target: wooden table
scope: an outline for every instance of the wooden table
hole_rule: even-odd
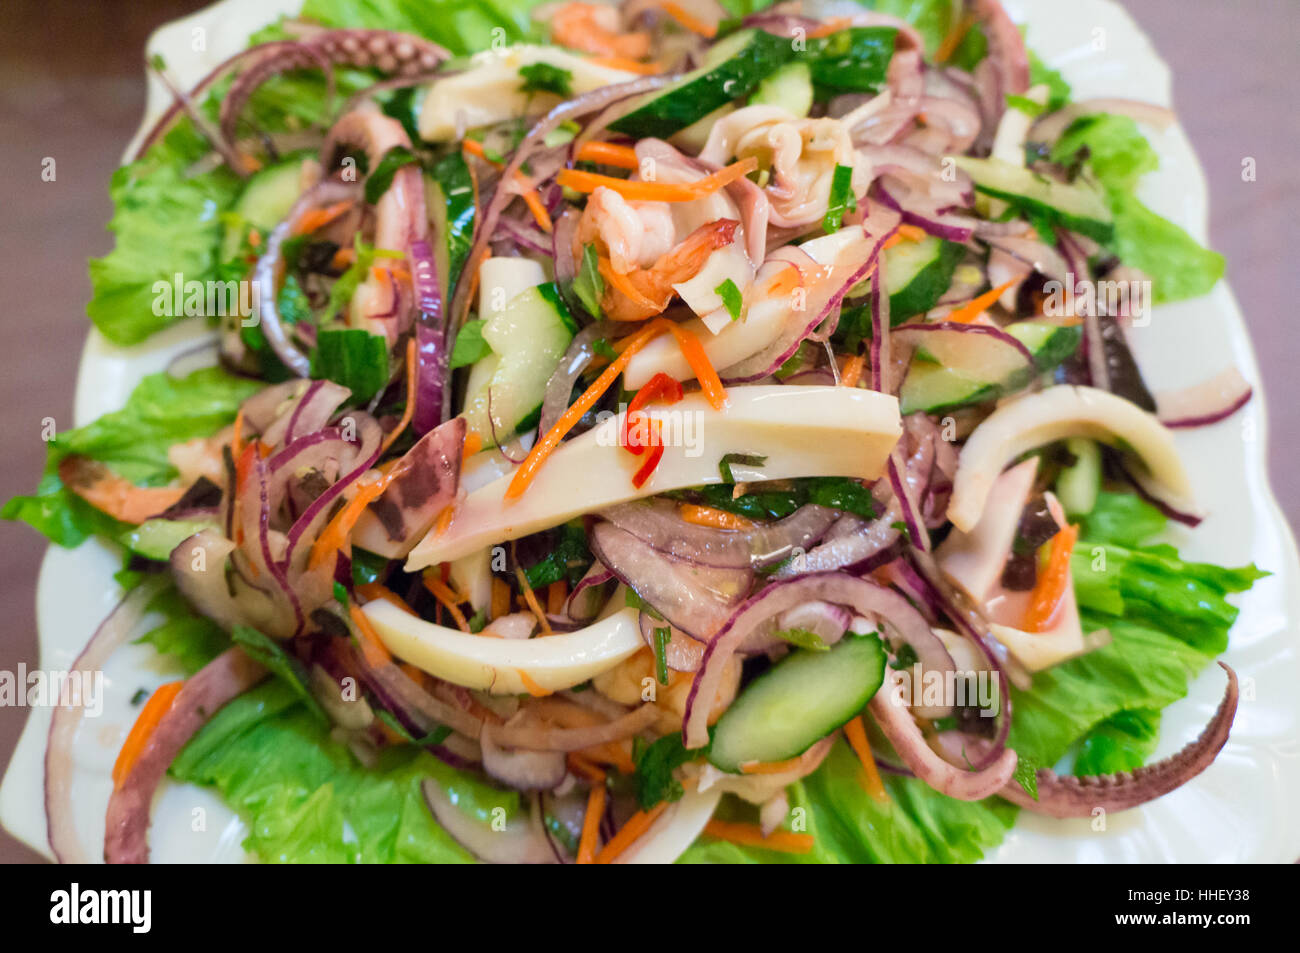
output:
[[[87,325],[83,310],[90,292],[84,261],[109,250],[107,182],[140,118],[143,104],[142,48],[148,34],[155,26],[204,6],[195,0],[2,0],[0,11],[0,201],[3,354],[0,358],[0,448],[0,500],[33,489],[44,464],[41,419],[52,415],[62,429],[71,425],[73,381]],[[1273,482],[1292,525],[1300,515],[1300,469],[1292,441],[1300,432],[1300,349],[1296,343],[1297,265],[1297,122],[1294,116],[1300,19],[1294,0],[1128,0],[1128,6],[1176,73],[1176,106],[1207,170],[1212,198],[1211,242],[1228,257],[1228,274],[1251,327],[1264,374],[1271,415]],[[20,661],[36,666],[34,590],[42,543],[26,526],[0,522],[0,607],[8,621],[0,645],[0,669],[13,671]],[[0,763],[7,763],[25,718],[25,708],[0,709]],[[0,862],[33,861],[37,855],[0,833]],[[1242,182],[1241,162],[1248,155],[1257,161],[1257,181]],[[56,181],[41,181],[43,158],[56,159]],[[67,580],[69,598],[76,598],[76,580]]]

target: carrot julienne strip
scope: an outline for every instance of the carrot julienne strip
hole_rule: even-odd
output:
[[[407,378],[407,396],[406,405],[402,416],[397,425],[390,433],[386,435],[381,444],[380,455],[387,451],[409,424],[413,417],[417,396],[416,351],[415,338],[410,337],[407,343],[405,362]]]
[[[425,587],[451,615],[459,629],[464,632],[470,632],[470,626],[459,606],[464,600],[459,594],[455,592],[434,573],[425,572],[422,578]]]
[[[1005,283],[977,297],[953,310],[943,319],[946,321],[962,323],[971,323],[981,316],[985,311],[995,303],[1008,288],[1015,284],[1014,280]]]
[[[639,169],[639,160],[633,147],[604,141],[589,141],[582,144],[576,152],[575,158],[579,161],[583,161],[631,170]]]
[[[714,38],[717,33],[717,26],[706,22],[691,14],[676,3],[669,0],[660,4],[661,9],[667,13],[683,27],[691,32],[708,39]]]
[[[812,835],[778,830],[765,837],[758,825],[717,820],[710,820],[704,829],[705,833],[716,838],[747,846],[753,846],[780,852],[802,854],[810,852],[815,844]]]
[[[862,783],[865,790],[878,801],[884,801],[889,798],[885,789],[868,741],[862,717],[858,715],[844,726],[845,737],[858,758],[862,768]]]
[[[112,778],[115,788],[120,789],[160,723],[172,706],[185,681],[179,680],[161,685],[150,697],[141,710],[121,748],[112,770]]]
[[[360,635],[358,641],[363,655],[371,666],[384,665],[392,662],[392,657],[368,619],[355,602],[349,602],[349,614]]]
[[[598,864],[609,864],[624,852],[651,827],[668,806],[668,802],[664,801],[647,811],[639,811],[631,817],[597,855],[594,862]]]
[[[595,862],[600,822],[604,812],[606,797],[606,792],[602,777],[601,782],[593,784],[588,799],[576,860],[577,864],[591,864]]]
[[[1022,628],[1028,632],[1043,632],[1049,627],[1066,592],[1069,580],[1070,559],[1079,531],[1077,525],[1067,525],[1053,537],[1047,565],[1032,592]]]
[[[581,192],[591,192],[602,186],[617,192],[626,199],[637,201],[687,202],[696,200],[716,192],[757,168],[757,159],[747,157],[693,182],[687,183],[666,183],[635,181],[573,169],[562,169],[555,179],[560,185]]]

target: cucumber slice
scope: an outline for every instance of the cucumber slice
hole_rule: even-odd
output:
[[[956,361],[940,362],[927,352],[919,349],[912,361],[900,392],[900,412],[904,415],[918,411],[936,413],[989,400],[1024,386],[1027,382],[1022,370],[1003,378],[985,373],[978,368],[956,366]],[[1078,326],[1064,327],[1044,322],[1022,321],[1007,326],[1004,330],[1024,344],[1031,353],[1039,372],[1049,370],[1073,354],[1081,342],[1082,332]]]
[[[638,99],[631,110],[610,125],[610,130],[639,138],[650,137],[667,138],[728,103],[749,96],[763,79],[795,55],[790,39],[753,29],[739,31],[714,45],[707,53],[703,65],[664,89],[645,94]]]
[[[515,295],[505,309],[488,318],[481,334],[494,352],[476,363],[470,370],[463,415],[469,429],[478,433],[486,446],[493,446],[493,421],[497,437],[504,439],[514,433],[532,417],[543,401],[547,383],[577,330],[577,326],[553,284],[543,284]],[[492,421],[488,417],[488,395],[490,389]]]
[[[971,175],[978,191],[1006,201],[1025,210],[1088,236],[1103,244],[1110,242],[1113,236],[1113,217],[1104,196],[1097,190],[1081,183],[1067,184],[1048,179],[1032,171],[1000,160],[956,157],[957,165]]]
[[[135,554],[151,560],[166,561],[176,546],[186,539],[204,529],[216,527],[216,521],[208,519],[194,520],[173,520],[161,518],[153,518],[122,533],[118,541]]]
[[[930,236],[916,242],[902,242],[884,251],[883,263],[886,287],[890,294],[890,310],[891,324],[897,324],[918,314],[922,314],[933,308],[952,283],[952,277],[965,252],[964,245]]]
[[[787,63],[762,80],[750,99],[750,105],[764,104],[777,106],[797,117],[806,117],[813,103],[812,71],[806,62],[797,61]]]
[[[1101,476],[1101,453],[1097,442],[1084,438],[1070,438],[1065,441],[1065,448],[1075,459],[1075,463],[1061,471],[1056,481],[1056,494],[1068,517],[1072,519],[1087,516],[1094,508],[1100,488]]]
[[[715,725],[708,760],[723,771],[738,772],[746,762],[774,762],[796,757],[856,716],[868,703],[883,683],[885,654],[878,636],[849,634],[828,651],[796,650],[748,685]]]
[[[301,160],[289,159],[281,163],[262,169],[251,177],[232,209],[236,216],[234,222],[226,228],[221,251],[223,262],[238,254],[248,228],[256,228],[263,232],[271,230],[284,219],[301,193]]]

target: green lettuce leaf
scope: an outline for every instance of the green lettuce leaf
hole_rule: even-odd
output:
[[[517,42],[527,38],[539,39],[542,35],[540,27],[532,22],[529,13],[542,0],[305,0],[301,15],[330,27],[347,28],[373,28],[413,33],[438,43],[457,55],[465,55],[488,49],[494,38],[494,30],[504,30],[503,40]]]
[[[1131,770],[1141,766],[1153,752],[1158,740],[1161,712],[1153,709],[1133,709],[1119,712],[1093,728],[1080,744],[1073,768],[1076,775],[1098,775]]]
[[[122,410],[104,415],[90,424],[58,435],[50,442],[45,473],[34,495],[14,497],[0,511],[0,518],[24,521],[59,545],[74,547],[93,533],[116,538],[126,527],[94,509],[63,487],[57,473],[58,462],[69,454],[79,454],[108,464],[115,472],[140,485],[158,485],[175,477],[176,471],[167,458],[167,449],[174,443],[209,436],[233,420],[241,402],[264,385],[234,376],[218,368],[204,368],[179,379],[163,372],[145,377],[135,389]]]
[[[346,747],[332,740],[284,681],[270,680],[224,706],[180,753],[169,770],[176,780],[212,787],[244,820],[250,832],[243,845],[266,863],[466,863],[473,859],[433,820],[420,791],[420,781],[429,776],[451,790],[461,809],[489,824],[495,808],[504,810],[507,820],[521,810],[519,794],[498,789],[453,769],[422,750],[407,746],[384,749],[373,769],[361,766]]]
[[[1157,157],[1132,118],[1112,115],[1084,117],[1072,124],[1052,151],[1052,160],[1066,162],[1081,160],[1106,191],[1114,222],[1114,237],[1109,246],[1121,261],[1144,272],[1153,281],[1153,296],[1156,303],[1175,301],[1207,294],[1224,273],[1224,257],[1199,245],[1185,230],[1148,209],[1134,194],[1139,177],[1159,166]]]

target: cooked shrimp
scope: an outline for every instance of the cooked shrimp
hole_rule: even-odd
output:
[[[826,213],[836,166],[841,165],[852,167],[854,192],[859,195],[866,187],[867,170],[857,158],[848,127],[837,118],[797,119],[778,107],[761,105],[743,108],[721,119],[714,125],[700,158],[705,162],[719,164],[732,158],[756,157],[771,173],[771,179],[764,189],[771,205],[771,224],[781,228],[806,226],[820,220]]]
[[[139,487],[112,471],[106,464],[78,455],[70,455],[61,461],[58,468],[59,476],[65,486],[92,506],[120,521],[137,525],[160,513],[179,501],[186,491],[181,487]]]
[[[593,242],[608,256],[615,271],[626,274],[636,268],[646,268],[655,264],[659,258],[672,249],[675,237],[675,229],[671,209],[664,202],[629,202],[618,193],[602,186],[595,189],[591,194],[578,225],[577,240],[581,247]]]
[[[712,252],[733,243],[739,223],[731,219],[719,219],[699,227],[677,246],[659,256],[649,268],[634,267],[625,272],[619,272],[614,266],[607,247],[600,242],[598,230],[596,245],[600,263],[600,272],[605,284],[600,306],[606,317],[616,321],[640,321],[663,312],[667,308],[675,293],[673,285],[686,281],[699,272]],[[575,237],[575,256],[581,256],[582,247]],[[582,234],[581,225],[577,234]]]
[[[550,24],[553,41],[574,50],[599,55],[617,56],[637,60],[645,58],[650,53],[651,39],[648,33],[623,31],[619,10],[611,5],[571,2],[559,7],[551,17]]]

